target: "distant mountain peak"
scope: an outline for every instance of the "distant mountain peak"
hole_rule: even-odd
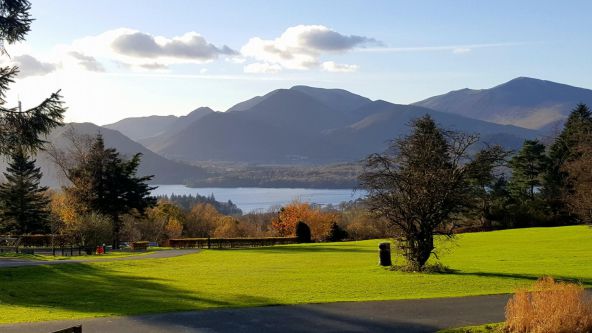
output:
[[[511,124],[532,129],[543,129],[566,118],[570,111],[579,102],[592,103],[592,90],[581,88],[546,80],[522,76],[488,89],[464,89],[452,91],[446,94],[432,97],[413,104],[441,111],[458,114],[473,118],[501,124]]]

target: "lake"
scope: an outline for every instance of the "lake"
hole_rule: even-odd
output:
[[[183,185],[154,185],[159,187],[152,192],[155,195],[192,195],[199,194],[205,196],[214,195],[216,200],[224,202],[230,200],[234,203],[245,213],[251,212],[255,210],[266,210],[272,207],[284,205],[294,200],[323,205],[331,204],[336,205],[344,201],[348,201],[355,200],[363,196],[365,192],[360,190],[356,191],[348,189],[314,189],[292,188],[190,188]]]

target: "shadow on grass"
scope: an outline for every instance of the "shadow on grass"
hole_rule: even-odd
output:
[[[60,309],[100,316],[105,315],[122,315],[189,310],[223,307],[253,306],[273,304],[273,300],[261,297],[227,294],[222,298],[192,290],[185,290],[171,286],[169,280],[121,274],[105,267],[79,263],[79,264],[13,268],[0,269],[0,307],[21,306],[42,310]],[[4,321],[26,321],[27,318],[10,318],[5,316]]]
[[[520,280],[526,280],[535,281],[545,275],[514,273],[488,272],[464,272],[459,270],[451,269],[446,270],[448,271],[438,274],[449,274],[467,276],[487,277],[502,278],[506,278]],[[570,276],[551,276],[555,279],[562,281],[581,283],[587,287],[592,287],[592,279],[589,278],[585,279],[581,279],[576,277]]]

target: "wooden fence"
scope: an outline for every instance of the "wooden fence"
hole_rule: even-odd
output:
[[[297,243],[297,237],[266,237],[264,238],[187,238],[171,239],[168,241],[168,245],[174,248],[206,248],[210,249],[215,248],[228,248],[251,247],[271,246],[275,245],[292,244]]]
[[[81,254],[83,249],[79,244],[73,243],[69,237],[62,235],[53,235],[22,235],[18,236],[8,235],[0,235],[0,253],[5,252],[22,253],[26,254],[45,253],[50,253],[54,255],[61,253],[62,256]]]

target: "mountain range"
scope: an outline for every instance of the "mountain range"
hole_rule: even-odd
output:
[[[220,163],[226,168],[234,163],[257,166],[257,175],[265,178],[265,166],[284,165],[316,166],[358,162],[369,154],[383,151],[391,140],[408,133],[410,121],[429,113],[443,128],[479,134],[482,142],[490,144],[500,144],[509,149],[516,149],[527,139],[545,137],[561,124],[575,105],[581,102],[592,105],[592,90],[530,78],[518,78],[492,88],[479,90],[465,89],[454,91],[409,105],[396,104],[381,100],[374,100],[340,89],[327,89],[302,86],[275,90],[263,96],[257,96],[233,106],[224,112],[218,112],[206,107],[197,108],[185,116],[154,116],[129,118],[101,127],[89,123],[73,124],[57,129],[47,139],[58,146],[64,146],[66,128],[73,127],[77,132],[93,135],[100,132],[104,136],[106,144],[116,148],[127,156],[141,151],[144,159],[139,172],[143,175],[155,174],[154,183],[168,184],[181,183],[206,183],[215,187],[218,181],[227,185],[224,169],[216,170],[203,166]],[[57,183],[57,172],[43,153],[37,157],[46,175],[48,185]],[[240,185],[247,186],[243,177]],[[322,169],[325,176],[328,169]]]
[[[537,137],[543,135],[539,130],[487,121],[456,112],[435,110],[421,105],[402,105],[379,100],[374,101],[341,89],[326,89],[303,86],[295,86],[289,89],[279,89],[234,105],[225,112],[215,112],[209,109],[200,108],[185,117],[191,117],[195,112],[200,111],[199,117],[192,121],[181,121],[182,126],[173,125],[168,117],[161,117],[160,131],[153,130],[153,118],[127,119],[107,126],[135,138],[149,149],[168,158],[193,163],[203,161],[243,162],[258,164],[290,164],[297,163],[322,164],[358,161],[371,153],[384,150],[388,141],[408,132],[410,120],[429,113],[443,128],[479,133],[483,142],[491,144],[501,144],[510,149],[518,148],[525,139]],[[141,136],[136,133],[142,126],[147,132]],[[144,121],[147,125],[141,126]]]
[[[176,184],[185,183],[191,180],[203,178],[207,176],[207,172],[202,168],[167,159],[155,153],[117,131],[101,127],[91,123],[70,123],[62,127],[56,129],[46,138],[56,149],[65,151],[71,148],[68,131],[72,131],[77,135],[86,135],[95,136],[100,133],[103,137],[107,147],[114,147],[125,157],[130,157],[137,153],[142,153],[142,162],[139,167],[138,174],[142,176],[155,175],[151,183],[164,184]],[[41,167],[43,174],[42,184],[47,186],[54,187],[66,184],[66,181],[62,171],[54,164],[48,153],[42,151],[37,156],[37,165]],[[4,170],[6,166],[6,160],[2,159],[0,162],[0,170]]]
[[[537,129],[547,133],[555,131],[560,126],[577,103],[584,103],[592,106],[592,90],[580,88],[554,82],[524,77],[520,77],[489,89],[476,90],[472,89],[463,89],[450,92],[446,94],[429,98],[413,104],[435,110],[452,113],[500,124],[509,124],[532,129]]]

